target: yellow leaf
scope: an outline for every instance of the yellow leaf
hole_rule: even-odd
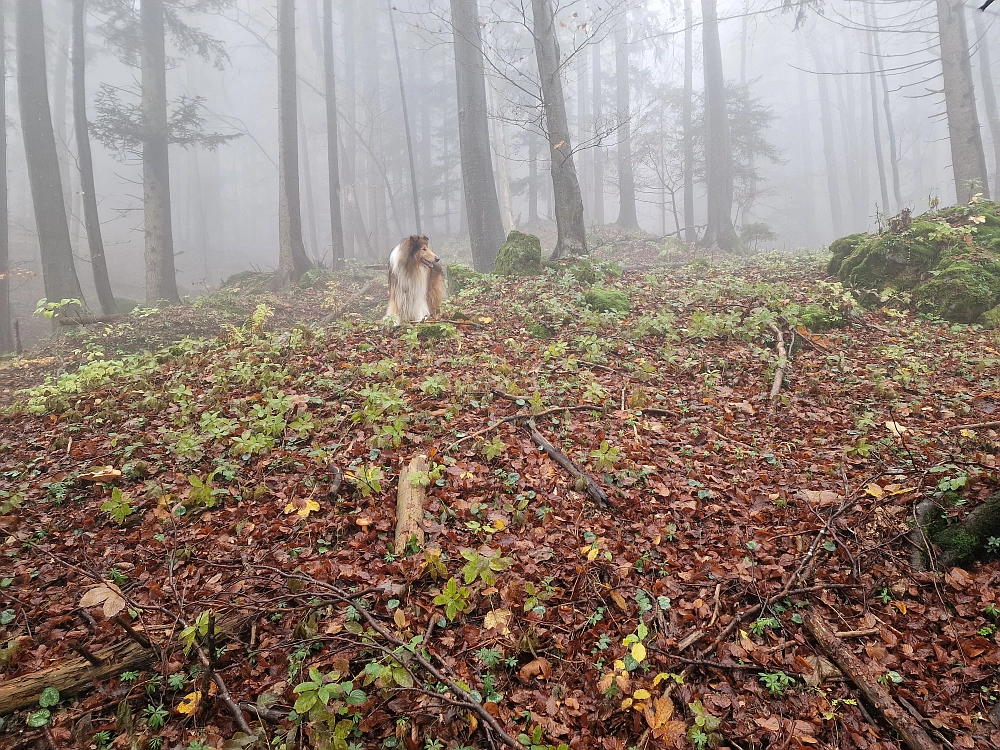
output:
[[[624,660],[615,660],[613,665],[615,670],[622,671],[626,671],[626,666]]]
[[[497,609],[489,611],[484,619],[484,627],[487,629],[496,629],[500,628],[506,631],[507,625],[512,615],[511,611],[506,609]]]
[[[631,656],[636,662],[641,663],[646,658],[647,652],[645,646],[641,643],[635,643],[631,649]]]
[[[480,323],[487,324],[491,323],[494,319],[490,317],[480,317],[479,320]]]
[[[623,710],[628,708],[631,707],[631,706],[633,702],[632,698],[627,698],[622,701],[621,706]]]
[[[500,531],[505,530],[506,526],[505,522],[501,519],[497,519],[493,522],[493,526],[496,531]]]
[[[320,509],[319,503],[310,497],[308,498],[294,498],[286,505],[284,512],[286,515],[295,512],[301,517],[306,517],[312,512]]]
[[[643,689],[639,689],[634,692],[632,697],[636,700],[645,700],[650,699],[651,695],[648,690]]]
[[[866,488],[865,492],[870,495],[876,498],[880,498],[884,495],[884,491],[882,487],[875,483],[870,483]]]
[[[199,706],[202,694],[200,691],[194,691],[184,696],[181,700],[177,707],[178,713],[186,715],[194,713]]]
[[[395,611],[393,616],[394,622],[398,628],[403,628],[407,626],[407,619],[404,612],[400,609],[397,608]]]
[[[962,438],[969,439],[976,439],[978,436],[976,432],[972,430],[967,429],[963,429],[960,434]]]
[[[599,549],[595,546],[591,546],[587,554],[588,561],[592,561],[595,560],[599,553]]]
[[[670,673],[658,673],[654,678],[652,686],[655,687],[662,681],[670,677]]]

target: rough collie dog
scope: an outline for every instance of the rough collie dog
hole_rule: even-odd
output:
[[[417,322],[436,314],[445,295],[445,269],[439,258],[430,250],[428,237],[413,235],[403,240],[393,250],[389,258],[389,300],[386,316],[395,318],[397,322]]]

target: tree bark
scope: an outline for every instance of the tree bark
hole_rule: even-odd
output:
[[[552,180],[557,228],[557,243],[552,255],[553,259],[568,255],[585,254],[587,250],[581,191],[573,159],[572,139],[569,129],[562,81],[560,75],[560,55],[556,32],[556,26],[551,0],[532,0],[532,30],[539,74],[546,127],[550,148],[550,169]]]
[[[297,129],[300,159],[300,181],[304,194],[304,212],[305,216],[303,238],[307,256],[317,261],[321,256],[318,235],[316,215],[316,204],[314,199],[313,180],[311,167],[312,161],[309,150],[309,142],[306,130],[303,103],[303,98],[298,91],[296,106],[297,114]]]
[[[48,97],[42,4],[41,0],[17,0],[17,74],[21,122],[39,243],[46,299],[56,302],[63,299],[84,299],[74,264]]]
[[[828,195],[830,206],[833,232],[838,238],[844,234],[843,211],[839,187],[838,164],[835,147],[832,111],[827,78],[823,71],[823,62],[816,42],[811,40],[810,51],[817,69],[817,78],[819,95],[821,127],[827,178]]]
[[[619,135],[617,147],[617,153],[619,185],[619,213],[616,225],[629,229],[638,228],[636,205],[636,188],[633,168],[631,143],[630,74],[628,51],[628,25],[627,10],[625,10],[615,33],[616,57],[616,99],[619,124]]]
[[[305,251],[302,234],[298,168],[296,68],[295,49],[295,0],[277,0],[279,103],[278,138],[279,146],[279,266],[276,279],[277,285],[287,285],[298,280],[311,266]]]
[[[894,124],[892,114],[888,80],[882,55],[878,21],[873,8],[865,4],[866,22],[871,28],[876,62],[882,91],[882,103],[885,116],[890,153],[890,161],[896,212],[901,211],[903,207],[903,201],[901,193],[901,182]],[[871,19],[869,24],[868,18],[869,14]]]
[[[477,0],[450,0],[456,68],[458,119],[464,201],[475,271],[492,272],[498,250],[505,240],[491,158],[484,64]]]
[[[577,123],[578,141],[581,145],[589,140],[588,123],[590,122],[588,97],[589,91],[588,69],[587,58],[581,51],[578,55],[576,70],[577,80],[576,86],[577,98]],[[593,185],[592,176],[588,183],[589,165],[592,159],[593,150],[590,149],[580,152],[579,171],[581,186]],[[588,204],[591,197],[589,189],[584,188],[584,201],[585,215],[593,216],[592,203]],[[588,8],[585,0],[583,7],[583,15],[587,14]],[[583,37],[586,44],[586,32]]]
[[[725,252],[734,252],[741,249],[732,220],[732,211],[734,190],[733,157],[726,101],[721,45],[719,36],[717,12],[717,0],[702,0],[704,72],[705,82],[705,143],[707,183],[707,225],[703,243],[706,247],[715,247]]]
[[[682,108],[683,146],[683,193],[685,232],[684,239],[688,245],[696,245],[698,238],[695,223],[694,194],[694,139],[692,119],[693,85],[693,17],[692,0],[685,0],[684,7],[685,18],[684,45],[684,91]]]
[[[355,217],[360,215],[357,196],[356,174],[357,170],[356,145],[356,101],[357,79],[356,68],[354,0],[342,0],[343,15],[342,26],[345,66],[345,87],[343,107],[346,127],[342,138],[344,182],[345,203],[348,207],[345,216],[344,226],[345,242],[345,257],[357,257],[359,251],[357,245],[362,244],[362,237],[367,242],[367,233],[357,225]]]
[[[412,199],[416,231],[418,235],[423,234],[421,224],[420,201],[413,143],[407,106],[406,91],[393,13],[392,0],[388,0],[389,19],[399,83],[402,114],[406,140]]]
[[[989,198],[989,187],[985,156],[975,99],[963,0],[936,0],[940,48],[947,119],[957,200],[961,203],[967,203],[975,193],[982,193],[984,198]]]
[[[143,138],[143,180],[146,278],[146,302],[152,307],[160,302],[179,303],[180,299],[177,288],[173,242],[169,177],[167,95],[166,90],[166,67],[163,0],[148,0],[140,5],[141,32],[142,36],[141,55]]]
[[[528,224],[539,221],[538,208],[538,136],[533,132],[528,132],[529,155],[528,194]]]
[[[10,267],[9,260],[9,222],[7,160],[6,66],[6,3],[0,3],[0,353],[14,352],[15,346],[10,320],[9,281]]]
[[[343,223],[340,198],[339,147],[339,137],[335,72],[334,63],[332,0],[323,0],[323,45],[325,96],[327,127],[328,181],[331,229],[332,263],[334,270],[344,269],[345,252]]]
[[[998,107],[996,90],[992,72],[990,42],[982,17],[982,13],[973,12],[974,27],[979,46],[979,63],[982,82],[984,107],[992,138],[994,162],[994,186],[993,193],[994,197],[1000,197],[1000,111]]]
[[[894,213],[890,211],[887,179],[879,118],[878,95],[878,85],[875,70],[875,54],[872,36],[870,13],[868,6],[864,5],[865,24],[868,30],[865,35],[867,58],[868,56],[869,81],[874,145],[882,205],[882,212],[887,215]]]
[[[592,159],[593,167],[593,217],[595,222],[602,226],[605,222],[604,167],[605,153],[599,137],[602,126],[601,120],[603,113],[603,90],[601,47],[601,40],[596,38],[592,44],[592,87],[593,129],[596,141],[594,146]]]
[[[86,107],[85,62],[85,0],[73,0],[72,63],[74,123],[84,215],[92,269],[99,302],[103,315],[116,315],[118,311],[111,285],[105,254],[98,210]]]

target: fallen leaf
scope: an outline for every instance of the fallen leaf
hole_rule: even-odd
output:
[[[498,609],[489,611],[484,619],[484,627],[487,629],[506,629],[512,615],[511,611],[506,609]]]
[[[102,605],[105,618],[111,619],[125,609],[126,605],[122,592],[114,583],[106,582],[90,588],[80,599],[80,606],[85,609]]]
[[[200,691],[194,691],[184,696],[179,703],[177,707],[178,713],[186,715],[194,713],[197,709],[200,703],[202,694]]]
[[[320,506],[319,502],[310,497],[306,498],[297,498],[292,499],[285,507],[284,512],[286,515],[294,512],[301,517],[308,517],[310,513],[319,510]]]
[[[397,608],[393,615],[393,620],[397,627],[401,629],[406,627],[408,623],[405,614],[402,610]]]
[[[519,674],[522,680],[527,681],[538,675],[542,679],[548,679],[551,674],[551,664],[544,657],[539,657],[524,665],[520,670]]]
[[[893,421],[887,421],[884,425],[889,432],[896,437],[901,438],[908,430],[907,428]]]
[[[632,647],[630,653],[632,657],[637,663],[641,663],[646,658],[647,652],[646,647],[641,643],[635,643]]]

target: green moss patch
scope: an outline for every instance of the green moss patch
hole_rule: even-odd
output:
[[[475,281],[483,276],[467,266],[455,264],[447,265],[447,282],[449,294],[457,295]]]
[[[997,214],[998,203],[977,202],[927,213],[910,221],[894,220],[890,222],[892,229],[876,234],[853,234],[835,241],[830,248],[833,255],[826,270],[865,298],[876,300],[880,293],[888,289],[911,293],[916,309],[954,322],[973,323],[1000,303],[1000,219]]]
[[[502,276],[527,276],[538,275],[542,274],[541,246],[539,238],[533,235],[522,233],[515,230],[509,233],[503,246],[499,250],[493,273]]]
[[[584,296],[584,300],[587,306],[598,312],[628,312],[631,308],[628,298],[623,292],[617,290],[597,287],[594,287],[586,292]]]

